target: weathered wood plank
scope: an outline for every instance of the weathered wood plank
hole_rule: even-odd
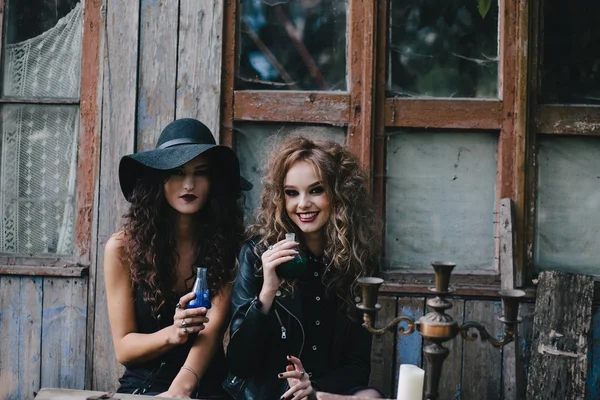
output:
[[[179,33],[177,76],[176,111],[176,118],[191,117],[201,120],[211,130],[217,141],[219,140],[221,75],[222,58],[223,0],[180,0]]]
[[[516,400],[525,399],[527,378],[525,368],[528,364],[531,351],[531,345],[533,326],[534,303],[521,303],[519,309],[519,315],[523,320],[516,329],[514,342],[507,345],[503,348],[502,355],[503,362],[502,375],[503,400]]]
[[[236,30],[237,24],[237,13],[238,1],[228,0],[224,2],[223,19],[223,48],[221,72],[222,72],[221,87],[221,110],[220,133],[220,143],[231,147],[235,147],[233,131],[234,97],[235,73],[236,73],[237,47],[236,43],[238,38]]]
[[[501,277],[501,289],[514,289],[516,284],[515,256],[516,240],[516,233],[514,223],[515,211],[513,201],[509,198],[504,198],[499,200],[498,207],[498,223],[497,227],[498,245],[497,252],[498,256],[499,270]],[[515,400],[519,399],[519,394],[524,395],[524,367],[520,359],[519,330],[515,330],[515,341],[503,347],[502,354],[502,382],[503,396],[504,400]]]
[[[583,399],[585,395],[587,364],[588,336],[592,317],[593,278],[589,276],[550,271],[540,273],[534,321],[533,344],[527,389],[528,400],[551,399]]]
[[[499,238],[498,245],[499,269],[501,278],[501,289],[514,289],[516,276],[515,265],[515,241],[516,233],[514,229],[514,204],[510,198],[504,198],[499,200],[498,221],[498,234]]]
[[[471,274],[461,274],[458,272],[452,275],[452,286],[454,290],[453,296],[471,296],[497,298],[498,292],[501,288],[500,276],[493,273],[477,275]],[[403,293],[418,294],[430,294],[429,288],[433,285],[433,274],[421,274],[414,272],[408,273],[388,272],[384,271],[379,274],[385,281],[380,290],[380,294],[399,294]],[[535,288],[526,288],[526,298],[535,298]]]
[[[385,126],[404,127],[443,128],[470,129],[500,129],[502,118],[502,102],[495,100],[486,100],[422,99],[417,100],[409,99],[387,99],[385,103]]]
[[[596,136],[600,135],[600,106],[556,105],[545,105],[538,108],[535,118],[536,129],[538,133],[551,134],[578,135],[589,135]]]
[[[235,91],[234,96],[234,119],[249,121],[265,121],[308,123],[322,123],[338,125],[346,125],[349,121],[350,95],[334,92],[300,92],[278,91]]]
[[[394,369],[394,349],[396,338],[396,333],[387,332],[383,336],[373,336],[371,356],[371,378],[370,385],[381,391],[385,396],[390,397],[395,389],[392,385],[395,379],[392,375]],[[378,302],[381,306],[381,310],[377,313],[376,323],[376,327],[379,328],[386,326],[397,316],[397,301],[395,297],[386,296],[384,297],[379,297]]]
[[[373,198],[380,220],[384,221],[386,217],[385,197],[386,185],[386,162],[385,158],[387,138],[385,136],[385,102],[387,82],[387,60],[388,52],[387,48],[388,28],[387,23],[379,22],[377,26],[377,36],[376,41],[377,47],[376,54],[375,87],[374,112],[373,149],[374,153],[373,168],[371,172],[372,182],[372,192]],[[384,2],[378,2],[377,17],[378,21],[387,21],[388,17],[388,4]],[[382,243],[385,243],[385,227],[382,223],[381,230],[381,237]]]
[[[85,378],[85,388],[90,388],[92,384],[93,368],[94,332],[96,283],[98,239],[100,169],[99,162],[100,158],[102,119],[104,62],[102,56],[105,50],[106,14],[102,12],[102,7],[106,7],[105,1],[86,1],[84,5],[84,19],[86,23],[84,28],[82,64],[84,71],[92,71],[96,68],[96,77],[86,83],[82,82],[82,90],[81,95],[85,102],[81,106],[83,130],[92,130],[96,137],[94,145],[98,148],[94,154],[96,158],[94,162],[93,207],[91,227],[91,250],[89,257],[88,282],[92,283],[88,287],[86,334],[86,355]],[[92,98],[95,92],[96,97]]]
[[[527,140],[528,76],[529,70],[528,53],[529,39],[529,2],[520,0],[499,2],[499,52],[500,56],[499,69],[499,96],[502,100],[501,128],[498,146],[497,187],[497,200],[503,198],[512,198],[515,203],[515,231],[520,231],[524,228],[525,194],[525,160]],[[520,279],[523,262],[524,252],[524,245],[515,246],[516,267]],[[519,243],[523,242],[519,237]],[[517,281],[518,286],[522,283]]]
[[[536,134],[531,127],[528,113],[530,104],[530,98],[535,96],[530,89],[529,84],[533,69],[530,69],[531,62],[530,57],[531,52],[529,48],[533,40],[530,36],[530,24],[531,18],[531,2],[527,0],[519,0],[511,3],[518,3],[509,10],[509,15],[516,9],[517,19],[513,24],[517,25],[516,41],[516,95],[514,111],[515,146],[513,150],[515,154],[513,162],[513,176],[509,177],[513,183],[513,191],[511,197],[515,203],[514,212],[514,222],[513,226],[515,232],[523,232],[526,227],[527,216],[528,186],[528,181],[531,177],[526,174],[528,161],[527,157],[531,157],[527,150],[531,142],[530,138]],[[526,270],[526,241],[524,233],[514,238],[515,281],[516,287],[522,287],[531,275],[531,271]]]
[[[587,391],[586,400],[596,400],[600,398],[600,308],[597,304],[593,309],[591,331],[589,336],[590,340],[588,355],[588,364],[587,379],[586,383],[587,387]]]
[[[41,387],[56,387],[76,389],[83,389],[85,382],[86,331],[87,299],[87,278],[45,278],[43,285],[43,304],[41,348]]]
[[[52,388],[42,388],[35,399],[38,400],[86,400],[91,397],[95,396],[99,396],[107,394],[106,392],[100,391],[76,390]],[[157,399],[153,396],[135,395],[116,393],[111,393],[110,399],[129,400]]]
[[[538,181],[537,174],[538,165],[537,132],[534,126],[533,115],[538,106],[538,95],[540,91],[540,73],[529,73],[529,93],[534,94],[527,99],[529,110],[533,111],[528,118],[528,125],[529,133],[526,143],[526,157],[524,169],[526,180],[524,190],[526,194],[524,207],[525,215],[524,227],[521,231],[523,236],[522,248],[523,254],[522,260],[523,282],[529,286],[535,269],[534,260],[536,221],[539,215],[537,211],[537,185]],[[543,41],[541,40],[543,33],[541,29],[532,29],[529,33],[530,52],[529,57],[531,71],[538,71],[540,67],[540,59],[543,54]],[[535,1],[529,2],[530,14],[529,26],[540,26],[542,19],[542,2]]]
[[[78,165],[76,180],[76,201],[77,211],[75,225],[75,246],[74,251],[75,261],[84,265],[90,265],[95,256],[93,252],[96,244],[93,240],[93,233],[96,229],[94,214],[97,209],[95,191],[98,181],[99,144],[100,140],[100,111],[99,106],[101,99],[99,95],[101,91],[100,57],[101,15],[101,1],[84,1],[83,16],[84,20],[83,27],[81,67],[80,117],[78,153],[77,161]]]
[[[0,265],[0,275],[29,276],[42,276],[65,277],[81,277],[86,276],[89,270],[89,266],[81,266],[77,264],[69,264],[62,266],[39,266],[17,265]]]
[[[347,145],[358,157],[363,167],[369,170],[372,169],[372,156],[374,117],[374,101],[376,93],[375,82],[375,73],[377,58],[375,57],[377,49],[376,41],[377,33],[377,1],[350,1],[349,5],[347,26],[348,32],[347,60],[348,64],[348,81],[350,96],[350,122],[348,126]]]
[[[519,315],[522,319],[519,329],[521,351],[520,352],[521,358],[524,365],[529,366],[532,349],[534,320],[535,314],[535,302],[520,303]]]
[[[102,142],[99,207],[98,238],[95,285],[96,294],[93,300],[95,307],[95,317],[92,329],[94,333],[93,354],[88,354],[92,361],[92,389],[113,390],[118,386],[118,379],[122,372],[122,367],[117,363],[108,320],[103,270],[103,258],[104,246],[110,235],[118,229],[127,204],[121,193],[118,181],[118,164],[121,156],[134,152],[138,53],[139,11],[139,2],[126,0],[111,0],[108,5],[106,29],[106,38],[103,68],[104,72]]]
[[[42,311],[42,278],[0,277],[0,339],[0,398],[13,399],[32,399],[34,391],[38,390],[40,386],[40,346]]]
[[[140,151],[154,148],[157,138],[164,127],[175,118],[175,102],[177,63],[177,30],[179,14],[178,9],[178,0],[141,0],[140,5],[139,83],[138,94],[137,123],[137,150]]]
[[[466,400],[495,400],[501,398],[501,382],[502,360],[501,350],[496,349],[486,342],[477,341],[465,342],[463,349],[463,370],[461,399]],[[483,324],[491,335],[495,337],[500,337],[503,329],[501,324],[496,317],[501,315],[501,306],[500,302],[470,300],[465,303],[465,321],[474,321]]]
[[[459,399],[461,395],[462,359],[463,341],[460,336],[452,340],[444,343],[444,346],[449,349],[450,353],[444,362],[439,385],[439,399]],[[460,324],[463,322],[465,300],[452,299],[448,300],[453,304],[453,308],[445,312]],[[427,360],[424,357],[423,361],[424,369],[426,369]]]
[[[397,339],[396,362],[394,366],[393,387],[392,397],[396,398],[398,383],[400,364],[411,364],[422,367],[422,348],[423,342],[421,337],[417,332],[406,336],[396,333]],[[397,316],[403,316],[410,317],[417,321],[420,317],[424,315],[425,305],[425,297],[404,297],[398,299]],[[402,322],[398,327],[407,328],[406,323]]]

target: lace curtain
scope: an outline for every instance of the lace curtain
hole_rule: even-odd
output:
[[[51,105],[9,104],[0,109],[2,115],[0,145],[0,253],[68,255],[72,252],[79,115],[79,107],[72,105]],[[5,72],[3,82],[3,96],[23,98],[79,98],[80,78],[80,66],[83,14],[79,2],[70,13],[58,21],[54,27],[34,38],[5,46]]]

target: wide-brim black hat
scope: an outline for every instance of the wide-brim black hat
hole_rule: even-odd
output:
[[[208,156],[211,161],[211,168],[217,172],[222,187],[230,193],[238,193],[242,190],[250,190],[254,186],[240,175],[239,161],[234,151],[227,146],[217,145],[211,131],[202,123],[194,119],[186,118],[175,120],[165,127],[158,140],[155,149],[124,156],[120,159],[119,170],[119,178],[121,189],[125,198],[129,199],[137,181],[144,175],[153,172],[151,170],[166,171],[178,168],[202,154]]]

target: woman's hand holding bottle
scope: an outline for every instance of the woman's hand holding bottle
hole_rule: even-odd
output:
[[[258,299],[263,303],[263,307],[262,311],[266,312],[270,309],[276,293],[281,283],[281,278],[277,275],[276,268],[284,263],[292,260],[299,252],[293,247],[297,247],[300,243],[293,241],[289,241],[284,239],[269,247],[269,249],[263,253],[261,258],[263,271],[263,285]]]
[[[204,324],[209,322],[209,320],[206,316],[207,310],[205,307],[185,309],[190,301],[196,297],[195,293],[191,292],[181,297],[176,307],[173,324],[170,328],[170,333],[168,337],[169,344],[182,344],[186,342],[190,334],[196,334],[205,328]]]

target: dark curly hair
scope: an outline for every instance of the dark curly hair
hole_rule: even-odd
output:
[[[256,221],[249,229],[249,236],[261,236],[255,251],[260,257],[268,245],[283,239],[286,232],[295,232],[302,245],[302,232],[289,217],[285,209],[284,180],[289,169],[297,162],[306,161],[312,165],[330,201],[332,210],[329,220],[325,228],[325,245],[323,257],[328,264],[328,279],[326,284],[335,286],[337,294],[343,301],[350,314],[354,308],[354,299],[358,294],[357,278],[372,274],[377,264],[379,256],[379,223],[368,190],[367,177],[358,160],[351,152],[338,143],[331,141],[312,140],[301,136],[292,136],[284,141],[271,152],[272,156],[268,163],[261,200],[261,206],[257,213]],[[284,288],[293,290],[293,282],[284,282]],[[297,132],[310,134],[310,130],[305,128]]]
[[[130,207],[124,216],[125,222],[123,226],[124,240],[124,259],[129,266],[132,285],[142,290],[144,301],[148,303],[155,315],[167,300],[178,296],[175,289],[177,277],[176,267],[179,257],[176,251],[175,228],[171,218],[173,210],[167,202],[164,193],[164,185],[170,173],[149,169],[147,173],[138,180],[130,198]],[[211,176],[211,188],[208,201],[201,211],[194,215],[194,224],[196,228],[194,264],[208,268],[207,277],[211,295],[216,295],[229,282],[233,280],[237,253],[243,238],[243,212],[237,200],[239,195],[225,191],[219,184],[218,172],[212,171]],[[190,266],[190,275],[187,279],[189,288],[196,273]]]

